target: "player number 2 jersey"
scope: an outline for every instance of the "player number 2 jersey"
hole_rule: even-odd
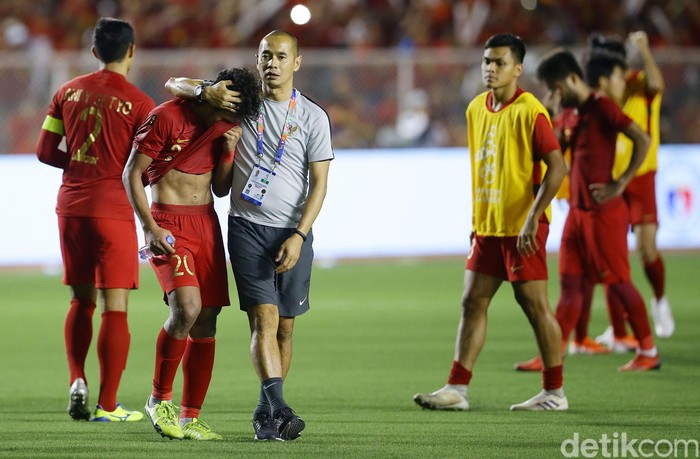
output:
[[[43,128],[66,138],[67,149],[71,159],[63,174],[62,185],[58,193],[57,213],[62,216],[87,216],[128,220],[134,220],[134,215],[121,180],[122,172],[129,155],[131,141],[140,122],[154,105],[153,100],[131,83],[123,75],[103,69],[77,78],[62,85],[52,99]]]

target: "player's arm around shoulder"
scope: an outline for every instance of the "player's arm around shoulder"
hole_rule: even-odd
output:
[[[189,100],[196,100],[201,102],[205,102],[218,109],[230,111],[235,113],[237,107],[242,101],[239,92],[228,88],[233,82],[229,80],[222,80],[213,84],[209,81],[198,79],[193,79],[186,77],[171,77],[165,84],[165,89],[176,97]]]
[[[196,97],[194,93],[196,87],[202,84],[203,80],[184,77],[171,77],[165,82],[164,88],[174,96],[180,98],[191,100],[195,100]]]

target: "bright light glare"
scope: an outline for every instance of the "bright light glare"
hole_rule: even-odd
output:
[[[521,0],[521,4],[523,8],[530,11],[534,11],[537,7],[537,0]]]
[[[310,20],[311,16],[310,10],[304,5],[299,4],[295,6],[291,9],[290,15],[291,19],[295,24],[300,25],[306,24]]]

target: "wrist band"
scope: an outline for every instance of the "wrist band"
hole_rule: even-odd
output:
[[[232,150],[224,153],[220,156],[220,161],[224,163],[232,163],[234,158],[235,153],[235,149]]]
[[[302,238],[305,243],[307,239],[307,237],[304,233],[297,229],[295,229],[294,228],[293,233],[298,235]]]

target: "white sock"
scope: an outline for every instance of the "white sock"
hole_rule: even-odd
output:
[[[181,427],[182,427],[186,424],[193,421],[193,418],[180,418],[179,421]]]
[[[646,350],[642,350],[640,349],[639,353],[644,356],[646,357],[653,358],[657,356],[658,352],[657,348],[655,346],[651,348]]]
[[[545,390],[546,392],[560,397],[564,396],[564,394],[563,387],[559,387],[561,388],[549,390]]]
[[[152,394],[149,398],[148,402],[148,406],[152,408],[156,406],[156,405],[165,401],[166,402],[170,402],[170,400],[161,400],[157,398],[155,398]]]
[[[467,390],[468,386],[466,385],[458,384],[452,385],[454,384],[448,384],[443,388],[448,389],[450,389],[455,390],[465,397],[467,396]]]

